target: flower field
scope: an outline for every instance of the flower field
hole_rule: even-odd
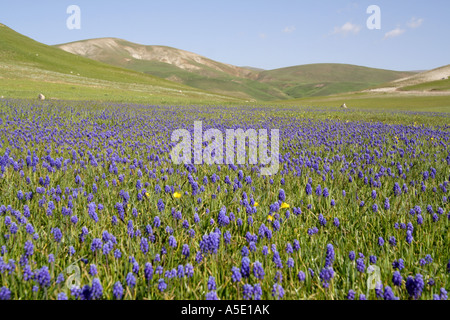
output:
[[[318,110],[290,107],[285,108],[216,106],[184,106],[102,105],[86,102],[37,102],[2,100],[0,104],[0,299],[22,300],[37,299],[167,299],[289,299],[350,299],[357,300],[430,299],[447,300],[450,287],[450,149],[450,118],[447,114],[358,112],[347,110]],[[174,165],[170,159],[171,133],[180,128],[192,130],[194,121],[202,120],[204,128],[280,129],[280,169],[275,176],[262,176],[258,165]]]

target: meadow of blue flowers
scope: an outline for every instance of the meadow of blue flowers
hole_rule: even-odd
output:
[[[0,102],[0,299],[212,299],[386,299],[424,299],[447,300],[450,287],[449,205],[450,157],[449,149],[450,128],[447,115],[394,114],[378,116],[381,121],[373,121],[348,111],[311,110],[291,107],[281,108],[257,107],[103,105],[86,102],[39,102],[4,100]],[[169,157],[171,131],[182,128],[192,130],[195,120],[202,120],[205,128],[280,129],[280,170],[275,176],[261,176],[259,165],[173,165]],[[379,272],[374,287],[369,284],[375,267]]]

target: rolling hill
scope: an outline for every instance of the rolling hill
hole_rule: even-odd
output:
[[[281,90],[293,98],[298,98],[314,96],[325,96],[338,93],[358,91],[370,87],[404,77],[413,75],[413,72],[403,72],[371,68],[353,65],[343,64],[311,64],[264,71],[259,73],[257,80],[261,82],[270,84]]]
[[[378,91],[382,91],[383,88],[388,91],[392,90],[401,91],[414,91],[433,92],[450,91],[450,65],[446,65],[441,67],[419,73],[408,77],[395,80],[389,83],[383,85],[378,88]]]
[[[306,97],[295,99],[279,101],[278,103],[300,105],[305,105],[317,107],[338,107],[344,103],[350,108],[365,109],[419,111],[450,112],[450,65],[446,65],[432,70],[426,71],[396,80],[382,84],[378,86],[357,92],[342,93],[326,96]]]
[[[312,64],[272,70],[264,70],[248,67],[238,67],[222,63],[182,50],[160,46],[143,46],[112,38],[87,40],[59,46],[65,50],[37,42],[0,23],[0,97],[25,98],[36,98],[39,92],[52,99],[99,100],[103,101],[157,103],[209,103],[242,102],[250,100],[284,102],[289,104],[326,105],[337,106],[349,100],[352,107],[380,104],[389,107],[392,103],[401,104],[406,108],[414,102],[440,101],[437,107],[447,108],[448,104],[450,65],[421,73],[390,71],[343,64]]]
[[[68,99],[101,100],[113,100],[153,101],[162,102],[168,99],[172,100],[219,101],[236,101],[236,99],[222,95],[214,94],[139,72],[110,65],[69,53],[54,47],[40,43],[18,33],[4,25],[0,23],[0,96],[25,98],[36,97],[40,92],[49,98]]]
[[[238,67],[218,62],[190,52],[170,47],[147,45],[142,45],[115,38],[99,38],[57,45],[57,47],[69,52],[85,57],[106,63],[146,73],[201,89],[246,99],[264,100],[268,101],[297,98],[308,96],[322,96],[339,93],[360,90],[414,74],[413,72],[402,72],[378,69],[342,64],[318,64],[304,65],[272,70],[265,70],[249,67]]]
[[[152,46],[142,45],[115,38],[99,38],[69,43],[55,46],[71,53],[105,63],[149,74],[197,88],[244,99],[270,100],[288,98],[284,93],[269,85],[256,81],[258,73],[252,70],[218,62],[194,53],[174,48],[163,46]]]

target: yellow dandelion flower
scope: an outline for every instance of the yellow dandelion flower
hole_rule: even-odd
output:
[[[258,201],[257,203],[256,201],[253,206],[256,207],[259,205]]]
[[[173,195],[174,198],[180,198],[181,197],[181,193],[177,192],[176,191]]]
[[[146,191],[145,195],[148,199],[150,195],[148,192],[147,193]]]
[[[269,221],[273,221],[273,217],[270,215],[268,215],[267,220]]]

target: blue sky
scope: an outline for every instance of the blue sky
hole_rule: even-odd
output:
[[[450,0],[411,1],[400,0],[382,1],[377,0],[363,1],[319,0],[315,1],[283,0],[183,0],[112,1],[94,0],[87,1],[77,0],[42,0],[38,1],[0,0],[0,22],[23,34],[46,44],[56,44],[91,38],[106,37],[116,37],[143,44],[166,45],[194,52],[215,60],[240,66],[251,66],[268,69],[311,63],[345,63],[396,70],[424,70],[450,64]],[[69,16],[66,12],[68,5],[78,5],[81,11],[81,29],[69,30],[65,23]],[[366,23],[370,15],[366,11],[369,5],[378,5],[381,15],[381,30],[368,30]]]

